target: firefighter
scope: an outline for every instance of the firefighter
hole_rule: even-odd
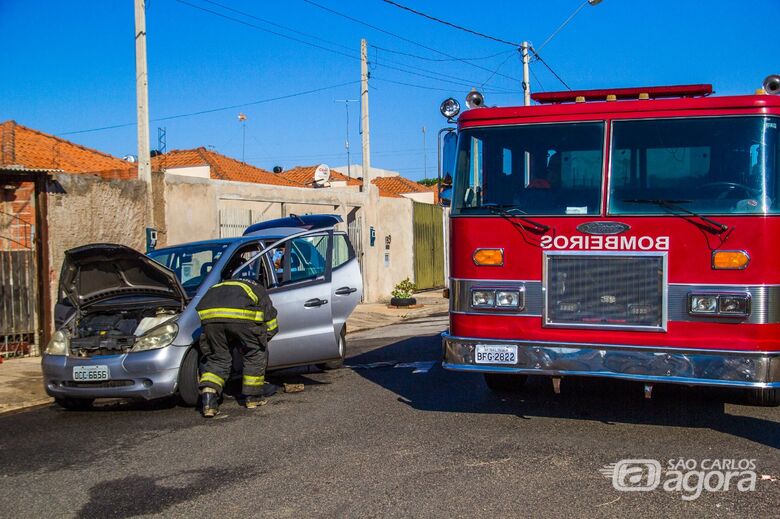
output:
[[[247,408],[251,409],[266,404],[265,397],[273,394],[277,387],[264,381],[267,362],[267,342],[278,330],[277,313],[265,289],[255,282],[243,279],[223,281],[211,287],[196,306],[203,327],[203,331],[200,343],[205,362],[199,381],[202,400],[202,412],[204,417],[214,417],[218,412],[218,402],[232,366],[231,344],[239,344],[243,359],[243,371],[242,390]]]

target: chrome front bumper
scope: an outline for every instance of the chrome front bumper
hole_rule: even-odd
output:
[[[770,388],[780,387],[780,352],[759,352],[704,350],[697,350],[682,348],[659,348],[622,345],[607,345],[572,343],[552,343],[455,337],[444,332],[443,337],[444,358],[443,367],[450,370],[475,372],[529,374],[560,376],[587,376],[615,378],[648,382],[694,385]],[[475,344],[518,345],[518,361],[516,365],[475,364],[474,355]]]
[[[158,350],[116,355],[85,358],[66,356],[42,355],[42,367],[45,391],[52,397],[94,398],[125,398],[151,400],[173,395],[177,388],[179,368],[187,347],[169,346]],[[92,366],[95,365],[107,365],[111,378],[106,382],[75,383],[73,379],[73,368],[77,366]]]

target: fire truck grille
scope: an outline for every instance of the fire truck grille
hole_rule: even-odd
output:
[[[659,255],[626,256],[599,254],[547,254],[545,258],[546,264],[545,286],[546,290],[545,325],[609,328],[643,328],[660,330],[665,327],[664,299],[665,287],[665,256]]]

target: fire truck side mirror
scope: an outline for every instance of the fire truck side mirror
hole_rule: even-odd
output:
[[[457,153],[457,134],[452,128],[448,128],[439,133],[444,133],[440,148],[440,158],[439,163],[440,167],[438,179],[439,179],[438,187],[440,204],[446,207],[450,206],[452,195],[452,185]]]

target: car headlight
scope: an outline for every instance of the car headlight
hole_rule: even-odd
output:
[[[175,338],[178,332],[178,325],[175,323],[168,323],[157,327],[151,330],[144,335],[137,338],[130,352],[137,352],[163,348],[171,344]]]
[[[53,335],[45,350],[45,354],[52,355],[59,355],[63,356],[68,354],[69,344],[69,337],[67,333],[61,330],[57,330]]]

